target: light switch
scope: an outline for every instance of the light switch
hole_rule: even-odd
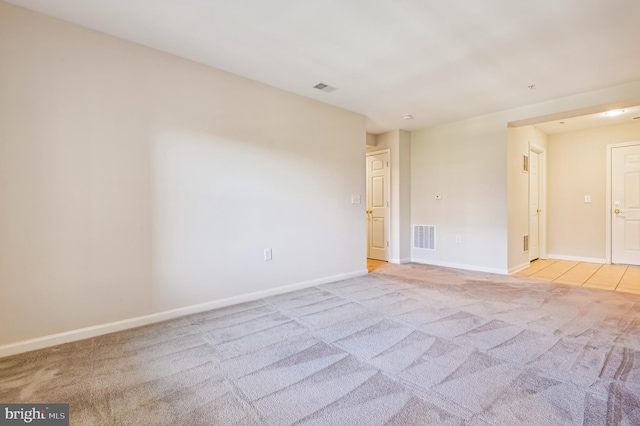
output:
[[[441,200],[442,198],[442,196],[440,195],[435,195],[435,199],[437,200]]]
[[[591,203],[591,196],[589,195],[585,195],[584,198],[584,202],[587,203]]]
[[[360,195],[352,195],[351,198],[351,203],[354,204],[359,204],[361,203],[361,199]]]

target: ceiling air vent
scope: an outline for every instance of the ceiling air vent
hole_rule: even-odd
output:
[[[329,93],[333,92],[333,91],[337,90],[337,88],[330,86],[324,83],[320,82],[314,86],[313,87],[324,92]]]
[[[413,247],[419,249],[435,250],[435,226],[429,225],[414,225],[414,230]]]

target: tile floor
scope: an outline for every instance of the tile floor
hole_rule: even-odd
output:
[[[530,267],[512,275],[565,284],[640,294],[640,267],[620,265],[602,264],[550,259],[539,259],[532,262]]]
[[[559,283],[580,286],[604,289],[622,292],[640,294],[640,267],[633,266],[602,264],[551,259],[539,259],[532,262],[530,267],[512,275]],[[369,273],[388,264],[387,262],[370,259],[367,259],[367,266]]]

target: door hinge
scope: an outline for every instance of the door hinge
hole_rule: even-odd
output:
[[[388,248],[389,246],[389,242],[387,240],[386,244]]]
[[[387,167],[389,167],[389,162],[387,160]]]

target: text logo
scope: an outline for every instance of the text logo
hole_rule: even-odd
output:
[[[19,425],[52,426],[69,426],[69,404],[0,404],[0,426]]]

